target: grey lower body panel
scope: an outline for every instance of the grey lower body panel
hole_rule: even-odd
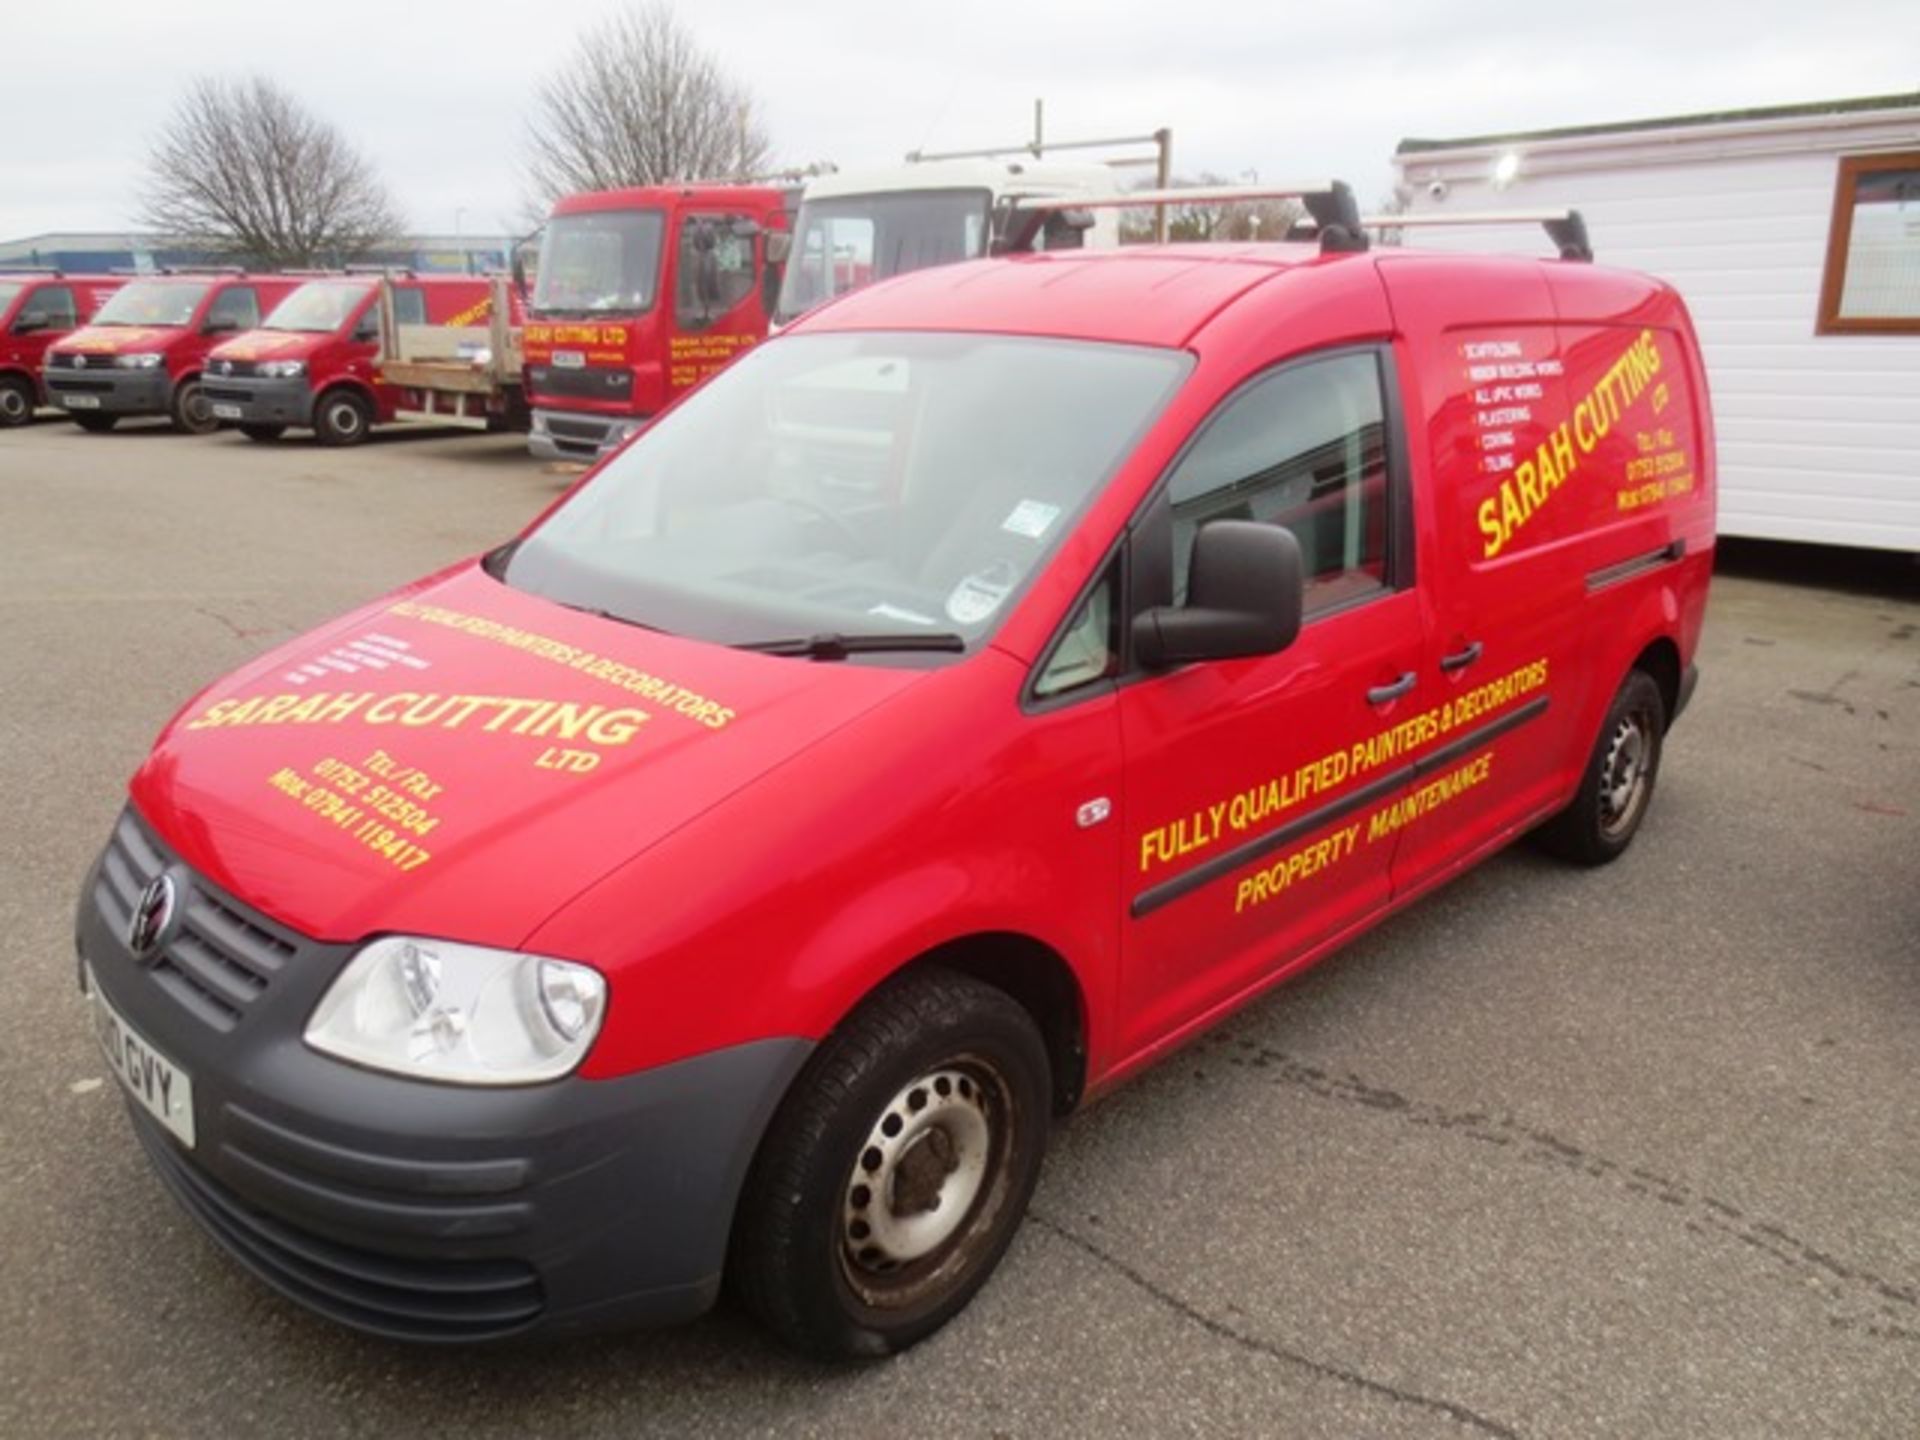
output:
[[[170,412],[174,382],[164,369],[121,371],[103,367],[86,371],[51,370],[44,374],[50,403],[72,413],[125,415],[164,415]]]
[[[610,416],[587,412],[566,411],[537,407],[532,410],[528,450],[535,459],[593,463],[618,448],[629,436],[645,426],[646,419],[629,416]]]
[[[274,379],[207,374],[202,381],[202,393],[215,411],[216,418],[224,422],[247,425],[276,425],[311,427],[314,397],[305,378]],[[239,411],[238,415],[220,414],[220,407],[231,407]]]
[[[234,1259],[298,1303],[362,1331],[410,1341],[453,1343],[687,1320],[708,1307],[717,1293],[738,1194],[768,1119],[813,1047],[802,1038],[761,1039],[622,1077],[491,1088],[424,1083],[345,1064],[310,1049],[299,1039],[309,1014],[355,947],[299,942],[267,985],[223,1028],[185,1002],[162,953],[139,962],[124,941],[125,850],[118,836],[82,891],[77,926],[78,955],[113,1010],[191,1081],[194,1137],[191,1150],[130,1100],[131,1121],[159,1176],[191,1217]],[[291,932],[175,864],[144,826],[145,844],[183,889],[182,914],[218,908],[286,942]]]

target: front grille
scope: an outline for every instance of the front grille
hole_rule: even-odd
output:
[[[290,1297],[341,1322],[377,1334],[408,1340],[462,1342],[500,1337],[529,1327],[544,1310],[544,1293],[536,1270],[521,1260],[407,1260],[348,1246],[307,1232],[261,1212],[196,1168],[144,1114],[129,1106],[135,1130],[161,1178],[182,1205],[239,1263]]]
[[[549,416],[547,420],[548,431],[557,440],[597,447],[604,442],[611,427],[612,422],[602,420]]]
[[[155,983],[180,1005],[217,1030],[230,1031],[296,952],[295,937],[268,924],[174,861],[130,809],[123,812],[104,855],[93,899],[112,934],[126,935],[139,893],[164,870],[171,870],[177,887],[180,918],[159,954],[146,962]]]
[[[209,362],[206,371],[207,376],[234,377],[250,377],[256,374],[258,367],[257,362],[245,360],[221,360]]]
[[[46,364],[51,369],[102,369],[111,367],[114,358],[109,355],[93,355],[78,353],[62,353],[56,352],[48,355]]]
[[[57,393],[64,391],[87,393],[111,393],[115,387],[110,379],[85,379],[49,376],[49,388]]]
[[[215,383],[202,383],[202,393],[209,401],[243,403],[253,399],[252,392],[238,389],[224,388]]]
[[[536,366],[529,369],[528,380],[536,395],[603,400],[623,400],[631,396],[633,379],[632,371],[624,368],[594,367],[567,369],[549,366]]]

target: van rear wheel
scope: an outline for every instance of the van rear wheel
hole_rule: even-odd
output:
[[[877,1356],[908,1348],[957,1314],[985,1282],[1012,1241],[1037,1180],[1050,1122],[1049,1057],[1028,1011],[1001,990],[943,968],[911,972],[880,989],[822,1044],[778,1110],[753,1165],[735,1225],[728,1277],[743,1304],[791,1347],[822,1358]]]
[[[36,395],[31,381],[17,376],[0,377],[0,427],[12,427],[26,424],[32,418],[36,403]]]
[[[1666,729],[1666,706],[1658,684],[1643,670],[1630,671],[1609,708],[1573,801],[1535,833],[1538,841],[1549,853],[1578,864],[1597,865],[1611,862],[1627,850],[1651,803]]]

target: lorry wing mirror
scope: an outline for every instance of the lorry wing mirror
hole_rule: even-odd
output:
[[[524,302],[527,297],[529,286],[524,256],[516,249],[511,258],[511,274],[514,287]]]
[[[1246,520],[1217,520],[1199,527],[1193,538],[1186,605],[1157,607],[1135,615],[1131,629],[1135,657],[1147,668],[1160,668],[1191,661],[1235,658],[1276,653],[1292,643],[1300,627],[1303,604],[1303,565],[1298,539],[1285,527]]]
[[[792,239],[790,232],[784,231],[769,231],[766,238],[766,255],[767,263],[775,266],[784,265],[790,256]]]

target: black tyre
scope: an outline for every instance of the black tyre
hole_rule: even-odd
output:
[[[1667,722],[1665,703],[1658,684],[1645,671],[1631,670],[1613,699],[1572,803],[1535,833],[1542,848],[1563,859],[1586,866],[1612,862],[1628,848],[1652,801]]]
[[[1020,1223],[1038,1176],[1051,1119],[1047,1048],[1027,1011],[1004,992],[952,971],[929,967],[905,975],[876,992],[822,1044],[783,1101],[755,1158],[736,1221],[728,1269],[733,1289],[745,1306],[794,1349],[826,1359],[881,1355],[906,1348],[933,1332],[964,1307],[998,1264]]]
[[[70,417],[81,429],[90,433],[106,433],[114,430],[119,417],[111,414],[77,413],[70,413]]]
[[[247,438],[254,441],[265,442],[276,440],[283,435],[287,427],[283,424],[263,423],[241,423],[237,428]]]
[[[199,435],[211,434],[218,429],[220,423],[216,418],[197,378],[189,378],[176,385],[173,396],[170,417],[174,429],[183,433]]]
[[[12,427],[26,424],[32,419],[37,401],[33,383],[23,376],[0,377],[0,427]]]
[[[314,426],[316,437],[321,444],[331,446],[351,446],[366,440],[373,421],[372,407],[363,397],[351,390],[337,389],[322,395],[315,407]]]

